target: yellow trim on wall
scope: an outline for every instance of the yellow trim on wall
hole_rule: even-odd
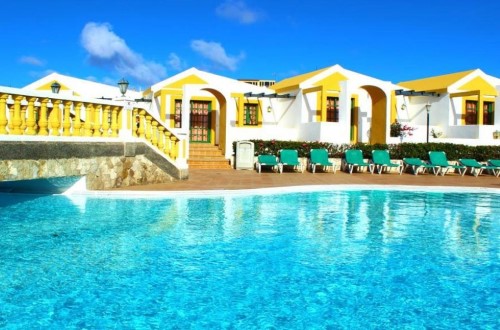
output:
[[[251,128],[262,127],[263,117],[262,103],[259,99],[255,100],[252,100],[242,97],[238,99],[242,101],[238,103],[238,109],[237,107],[238,118],[237,127],[246,128]],[[244,110],[245,104],[257,104],[258,112],[258,118],[257,125],[244,125]]]
[[[354,102],[352,102],[351,107],[352,110],[351,115],[351,143],[357,143],[358,141],[358,134],[359,126],[358,128],[359,112],[359,97],[356,93],[351,96],[351,100],[354,99]]]
[[[166,98],[165,99],[165,107],[167,103],[169,104],[168,109],[166,106],[164,111],[166,116],[165,120],[169,122],[169,128],[174,128],[175,126],[175,100],[178,99],[182,100],[183,96],[183,95],[182,91],[166,90],[165,89],[162,93],[162,97]],[[167,99],[167,94],[171,100],[167,101]],[[168,112],[168,117],[167,115]]]
[[[314,84],[316,86],[323,86],[326,90],[331,91],[340,91],[340,82],[343,81],[348,80],[348,78],[340,73],[338,72],[334,72],[334,73],[321,80]]]
[[[458,89],[468,91],[475,90],[480,91],[480,94],[485,95],[498,96],[498,93],[495,87],[490,84],[485,80],[481,77],[476,77],[463,85]]]
[[[391,106],[390,107],[391,111],[390,112],[390,119],[389,124],[390,124],[394,123],[397,118],[397,101],[395,93],[395,91],[391,91],[391,96],[390,102]]]
[[[171,83],[170,84],[163,87],[161,88],[175,88],[182,89],[184,85],[189,84],[207,84],[207,82],[198,76],[196,75],[191,75],[184,78]]]
[[[408,81],[400,82],[399,81],[398,85],[417,91],[446,91],[448,87],[456,82],[461,79],[472,73],[475,70],[466,71],[454,73],[420,79]]]

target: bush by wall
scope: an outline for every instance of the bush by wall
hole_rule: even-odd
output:
[[[401,159],[405,157],[417,157],[428,161],[428,151],[445,151],[449,160],[456,160],[460,158],[473,158],[479,161],[485,161],[489,159],[500,159],[500,146],[472,146],[448,143],[412,143],[390,144],[376,144],[372,145],[363,143],[352,144],[337,144],[313,141],[291,141],[269,140],[250,140],[254,145],[256,155],[261,154],[270,154],[277,155],[280,149],[297,149],[300,157],[308,157],[311,149],[319,148],[323,148],[327,149],[330,157],[335,158],[343,158],[347,149],[361,149],[365,158],[371,158],[372,150],[379,149],[388,149],[392,159]],[[233,144],[233,154],[236,148],[236,141]]]

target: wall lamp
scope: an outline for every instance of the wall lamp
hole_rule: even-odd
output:
[[[51,89],[52,93],[57,94],[59,93],[61,86],[56,80],[55,82],[51,84]]]
[[[401,110],[404,111],[405,111],[407,107],[405,103],[404,102],[401,106]]]
[[[272,112],[272,107],[270,106],[267,107],[267,112],[270,113]]]
[[[129,84],[129,82],[123,78],[118,82],[119,89],[122,94],[122,97],[124,97],[127,91]]]

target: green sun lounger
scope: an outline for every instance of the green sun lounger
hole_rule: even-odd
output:
[[[325,172],[328,168],[332,168],[333,173],[336,173],[336,165],[333,163],[329,161],[328,155],[328,151],[325,149],[311,149],[310,153],[309,164],[310,169],[312,173],[316,173],[315,172],[317,166],[321,166]]]
[[[487,161],[487,165],[496,167],[496,170],[492,170],[491,173],[498,177],[500,176],[500,159],[490,159]]]
[[[364,161],[363,155],[361,150],[355,149],[350,149],[345,151],[345,163],[348,171],[351,175],[355,168],[358,170],[362,168],[366,168],[373,174],[374,165]]]
[[[258,173],[261,173],[262,168],[265,167],[271,167],[273,171],[276,170],[280,173],[282,173],[282,170],[281,163],[279,163],[276,156],[269,154],[261,154],[263,155],[258,155],[257,159],[256,166]]]
[[[464,166],[469,170],[471,174],[477,177],[477,176],[481,175],[484,170],[489,170],[487,171],[493,172],[494,175],[497,176],[497,170],[500,171],[500,167],[492,166],[479,163],[476,159],[462,158],[463,159],[459,159],[459,163]]]
[[[304,171],[304,167],[298,158],[298,151],[293,149],[281,149],[279,152],[279,156],[280,162],[282,166],[282,170],[285,166],[290,167],[291,167],[295,170],[299,170],[302,174]]]
[[[373,150],[372,153],[372,161],[374,166],[375,166],[374,170],[379,174],[380,174],[385,170],[389,171],[393,168],[397,170],[400,175],[402,174],[403,166],[402,164],[396,163],[391,161],[390,155],[388,150]]]
[[[445,152],[441,151],[429,151],[429,163],[437,167],[437,169],[435,173],[436,175],[441,174],[443,177],[450,169],[457,170],[462,177],[464,175],[467,168],[463,165],[459,165],[451,164],[448,160]]]
[[[407,158],[403,158],[403,161],[404,167],[403,171],[406,171],[410,167],[414,175],[418,175],[419,171],[423,174],[426,170],[428,174],[430,171],[428,170],[432,170],[433,174],[436,174],[436,171],[439,167],[429,164],[425,162],[419,158],[413,158],[409,157]]]

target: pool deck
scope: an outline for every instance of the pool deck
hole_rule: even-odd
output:
[[[500,189],[500,178],[486,173],[477,178],[467,173],[463,177],[458,174],[450,173],[443,176],[437,176],[427,173],[416,175],[405,173],[401,175],[394,173],[372,174],[365,172],[349,174],[341,171],[334,173],[318,172],[314,174],[307,171],[303,173],[291,172],[285,172],[281,174],[268,171],[259,174],[254,170],[237,170],[231,169],[217,170],[195,169],[189,171],[189,179],[160,184],[153,184],[119,188],[118,190],[143,191],[184,191],[207,190],[235,190],[315,185],[392,185],[442,187],[450,187],[450,191],[455,187],[473,187],[493,189]]]

